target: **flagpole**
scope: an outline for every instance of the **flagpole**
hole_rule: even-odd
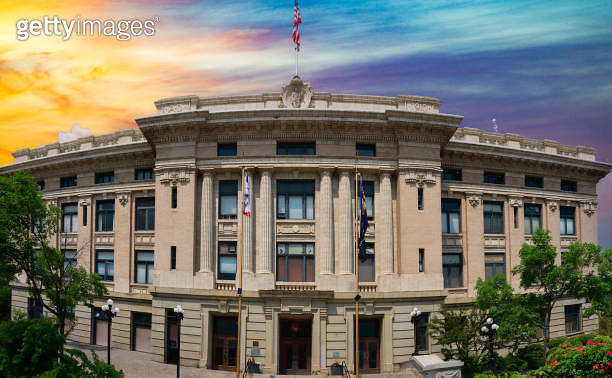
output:
[[[355,167],[355,216],[354,223],[355,221],[354,234],[354,260],[355,282],[355,372],[356,378],[359,378],[359,298],[360,300],[359,291],[359,283],[358,276],[359,272],[358,261],[358,238],[359,233],[358,210],[358,178],[359,174],[357,168],[357,161]]]
[[[238,260],[238,286],[237,290],[238,300],[238,327],[236,359],[236,378],[240,378],[241,368],[241,342],[242,314],[242,268],[244,232],[243,233],[244,201],[244,197],[241,202],[240,211],[240,220],[239,222],[240,238]],[[243,196],[246,189],[245,182],[245,167],[241,166],[241,177]]]

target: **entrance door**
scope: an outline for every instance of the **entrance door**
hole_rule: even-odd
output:
[[[360,319],[359,324],[359,364],[360,372],[369,373],[376,373],[380,372],[380,323],[379,319]]]
[[[165,341],[166,348],[165,355],[167,364],[177,364],[178,360],[178,321],[176,315],[172,309],[168,309],[166,316],[166,343]]]
[[[151,335],[151,325],[152,315],[148,313],[140,313],[132,312],[132,350],[150,353],[152,352]]]
[[[235,371],[236,367],[237,337],[237,317],[215,317],[213,320],[213,342],[214,348],[213,353],[214,369],[220,370]]]
[[[95,308],[93,311],[93,325],[92,329],[93,331],[92,344],[97,345],[108,346],[108,320],[105,314],[101,310],[100,308]]]
[[[309,375],[311,372],[311,353],[312,331],[312,319],[279,319],[279,374],[298,374]]]

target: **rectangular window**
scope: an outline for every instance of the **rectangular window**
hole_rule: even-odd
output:
[[[514,206],[516,207],[513,207],[513,217],[514,227],[515,229],[518,228],[518,207]]]
[[[114,172],[110,171],[112,172],[106,172],[96,173],[95,176],[95,184],[99,184],[112,183],[114,182]]]
[[[575,207],[560,206],[560,235],[576,235],[575,228]]]
[[[154,230],[155,222],[155,197],[148,197],[146,198],[136,198],[135,207],[135,231],[149,231]]]
[[[298,282],[314,282],[314,276],[315,272],[314,265],[314,243],[277,243],[277,281]]]
[[[525,204],[524,207],[525,235],[532,235],[537,229],[541,228],[541,204]]]
[[[134,179],[138,181],[143,180],[153,180],[155,176],[154,173],[154,169],[152,168],[138,168],[140,169],[135,169],[135,172]]]
[[[39,180],[41,181],[37,181],[37,184],[40,191],[43,191],[45,188],[45,181],[43,180]]]
[[[543,188],[543,179],[542,177],[532,176],[525,176],[525,187],[542,188]]]
[[[237,219],[237,202],[238,182],[235,180],[224,180],[219,182],[219,219]]]
[[[369,220],[375,219],[374,218],[374,182],[372,181],[363,181],[363,187],[366,205],[367,215]]]
[[[237,143],[218,143],[217,148],[217,156],[236,156],[237,154]]]
[[[462,170],[460,169],[451,169],[447,168],[443,170],[441,179],[447,181],[462,181]]]
[[[484,234],[504,234],[503,203],[499,202],[489,202],[485,201],[483,204],[484,226]]]
[[[82,222],[84,227],[87,226],[88,208],[87,204],[86,206],[85,204],[83,207],[83,222]]]
[[[135,282],[142,284],[152,284],[153,279],[154,261],[154,251],[136,251],[135,272]]]
[[[505,177],[504,173],[494,172],[484,172],[484,183],[494,184],[498,184],[501,185],[505,184]]]
[[[75,176],[71,176],[67,177],[64,177],[60,178],[60,186],[61,188],[68,187],[72,187],[77,185],[77,177]]]
[[[100,276],[102,281],[113,281],[114,277],[114,251],[110,250],[97,250],[96,253],[96,273]]]
[[[316,155],[316,142],[277,142],[277,155]]]
[[[132,342],[131,349],[137,351],[152,353],[151,336],[152,314],[148,313],[142,313],[132,312]]]
[[[376,155],[376,144],[365,144],[357,143],[356,146],[356,155],[358,156],[371,157],[375,157]]]
[[[560,189],[563,191],[573,192],[577,192],[577,185],[576,181],[565,180],[561,180]]]
[[[115,200],[100,200],[96,202],[96,232],[112,232],[114,229],[114,212]]]
[[[314,219],[314,204],[315,180],[277,180],[277,218],[282,219]]]
[[[171,268],[169,268],[173,270],[176,269],[177,263],[177,253],[176,246],[171,246]]]
[[[64,260],[64,270],[66,270],[68,266],[76,267],[77,265],[77,251],[75,250],[63,250]]]
[[[33,298],[28,298],[28,319],[38,319],[42,316],[43,312],[43,303],[40,301]]]
[[[234,241],[224,242],[218,242],[218,278],[220,280],[235,280],[237,268],[237,243]]]
[[[172,187],[171,192],[171,208],[173,208],[173,209],[177,208],[178,202],[178,191],[177,187]]]
[[[428,335],[428,330],[429,314],[421,314],[417,319],[415,323],[415,353],[423,352],[427,352],[429,350]]]
[[[575,333],[581,331],[581,305],[575,305],[565,306],[564,311],[565,309],[565,330],[566,334]]]
[[[375,282],[375,254],[374,243],[366,243],[365,254],[358,257],[359,269],[359,282]]]
[[[68,204],[62,204],[62,232],[68,233],[72,233],[77,232],[78,225],[78,221],[77,204],[75,203]]]
[[[485,253],[485,278],[487,279],[496,275],[501,274],[505,276],[506,272],[505,263],[505,254],[501,253]]]
[[[423,192],[423,188],[418,188],[417,195],[417,204],[418,210],[423,210],[424,206]]]
[[[419,248],[419,272],[424,272],[424,250],[423,248]]]
[[[461,223],[460,218],[461,214],[460,209],[461,204],[461,200],[457,199],[442,199],[442,233],[450,233],[452,234],[461,232]]]
[[[462,279],[462,254],[443,254],[443,272],[444,288],[457,288],[463,286]]]

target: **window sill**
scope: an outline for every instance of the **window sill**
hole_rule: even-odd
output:
[[[565,336],[570,337],[586,333],[582,330],[583,331],[578,331],[567,333],[566,331]]]

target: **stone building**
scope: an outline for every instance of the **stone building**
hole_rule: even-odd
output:
[[[518,251],[538,226],[551,230],[554,245],[562,252],[573,241],[597,242],[596,183],[610,171],[610,165],[595,160],[595,149],[459,127],[463,117],[439,112],[441,100],[416,96],[381,97],[314,92],[296,76],[280,93],[212,98],[185,96],[156,101],[157,114],[136,118],[139,128],[13,152],[14,163],[0,168],[0,175],[27,169],[39,181],[45,201],[63,208],[62,231],[53,242],[75,263],[101,275],[121,313],[113,322],[112,345],[117,348],[149,351],[154,361],[173,362],[176,358],[176,325],[171,309],[179,303],[186,310],[181,332],[181,364],[216,369],[233,369],[237,336],[236,257],[242,234],[244,259],[242,361],[252,356],[267,374],[328,373],[331,363],[345,361],[351,367],[354,360],[354,255],[355,170],[363,177],[369,219],[366,253],[359,258],[361,372],[388,372],[402,370],[413,354],[439,351],[426,334],[428,317],[435,317],[440,305],[472,302],[477,278],[502,273],[515,286],[519,285],[509,272],[519,262]],[[567,298],[554,309],[552,336],[594,330],[597,321],[580,317],[581,301]],[[79,305],[71,337],[80,342],[106,344],[106,322],[99,312]],[[14,283],[13,306],[36,316],[40,311],[20,283]],[[244,195],[240,168],[245,167],[250,181],[251,213],[240,228],[240,203]],[[409,314],[416,307],[423,312],[417,320]]]

